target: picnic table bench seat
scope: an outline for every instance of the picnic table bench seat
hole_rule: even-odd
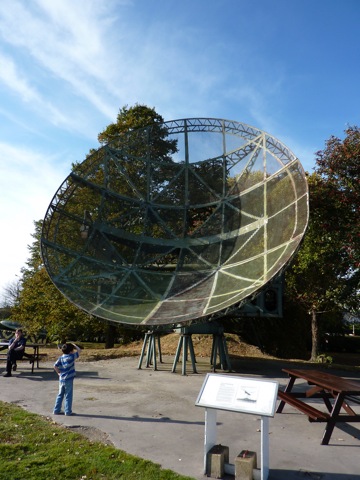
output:
[[[283,369],[283,371],[289,375],[289,379],[284,391],[278,391],[278,397],[280,401],[276,413],[282,413],[285,404],[289,404],[308,416],[308,419],[312,422],[325,422],[326,426],[321,443],[326,446],[329,442],[336,423],[360,422],[360,414],[355,411],[348,403],[350,401],[358,405],[360,404],[360,382],[355,380],[345,378],[319,370],[305,369]],[[303,400],[310,400],[313,398],[321,398],[328,412],[323,412],[305,402]],[[296,391],[292,390],[296,380],[305,381],[307,384],[302,383]]]
[[[310,405],[305,403],[294,396],[293,394],[280,391],[278,391],[278,395],[279,399],[284,401],[290,405],[291,405],[300,411],[308,416],[310,421],[327,421],[330,416],[328,413],[321,411]]]
[[[34,348],[34,353],[29,353],[25,351],[22,358],[16,361],[19,362],[28,361],[31,365],[31,371],[33,374],[35,365],[39,368],[39,361],[41,357],[45,357],[48,355],[45,353],[39,353],[39,344],[27,344],[26,348]],[[8,346],[8,342],[0,342],[0,360],[5,360],[6,362],[8,352],[7,348]]]

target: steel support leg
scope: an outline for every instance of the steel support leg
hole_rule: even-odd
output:
[[[226,338],[223,333],[219,334],[213,334],[212,350],[211,353],[210,362],[213,367],[213,371],[215,372],[217,363],[217,356],[219,356],[220,368],[224,370],[228,370],[231,371],[231,365],[229,356],[226,342]]]
[[[186,375],[186,364],[188,356],[188,350],[190,354],[190,358],[192,363],[193,373],[197,373],[195,355],[192,340],[191,334],[186,334],[182,333],[180,336],[176,353],[174,360],[172,371],[174,374],[176,371],[176,367],[180,357],[181,349],[182,351],[182,375]]]
[[[154,370],[157,370],[157,353],[159,354],[159,360],[162,364],[162,358],[160,340],[160,334],[153,332],[146,332],[145,335],[140,357],[138,367],[138,369],[141,369],[143,360],[146,352],[146,367],[150,367],[150,365],[153,365]],[[158,348],[158,353],[156,347],[156,345]]]

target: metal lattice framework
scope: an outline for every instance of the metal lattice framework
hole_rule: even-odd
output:
[[[212,118],[195,118],[171,121],[128,132],[119,136],[90,155],[72,171],[55,194],[45,215],[41,245],[45,266],[53,282],[68,299],[89,313],[109,321],[127,324],[160,325],[177,324],[207,317],[241,304],[256,293],[284,268],[297,249],[306,229],[308,220],[308,190],[305,174],[299,161],[290,150],[275,138],[260,130],[238,122]]]

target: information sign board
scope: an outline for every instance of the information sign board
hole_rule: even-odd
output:
[[[216,374],[207,374],[202,387],[195,404],[197,406],[259,415],[272,417],[274,416],[278,390],[278,382],[270,380],[256,379],[247,377]]]

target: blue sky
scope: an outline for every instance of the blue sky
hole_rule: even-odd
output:
[[[33,222],[43,218],[51,198],[70,171],[72,162],[83,160],[90,149],[98,147],[97,134],[116,119],[119,108],[137,103],[152,107],[167,120],[190,117],[214,117],[239,121],[266,131],[286,144],[300,159],[305,169],[311,172],[314,165],[315,152],[324,148],[326,140],[332,135],[343,137],[346,125],[360,125],[360,1],[354,0],[163,0],[0,0],[0,215],[2,226],[0,257],[0,302],[3,287],[17,278],[29,255],[27,246],[32,243]]]

